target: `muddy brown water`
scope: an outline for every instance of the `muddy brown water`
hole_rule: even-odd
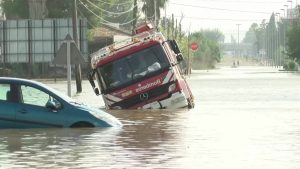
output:
[[[196,107],[191,110],[184,109],[176,110],[152,110],[148,111],[134,110],[108,111],[120,119],[124,125],[121,129],[112,128],[106,129],[97,128],[89,129],[16,129],[0,130],[0,168],[183,168],[228,169],[293,169],[300,168],[300,75],[296,73],[282,73],[272,68],[256,67],[243,67],[235,69],[225,67],[217,70],[205,71],[194,71],[192,76],[188,80],[196,99]],[[74,94],[73,98],[80,102],[100,108],[104,106],[101,98],[94,95],[87,81],[83,81],[83,94]],[[64,92],[66,91],[66,82],[43,81],[47,84]],[[75,84],[71,90],[75,90]]]

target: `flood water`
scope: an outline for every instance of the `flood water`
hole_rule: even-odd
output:
[[[0,130],[0,168],[188,168],[221,169],[300,169],[300,73],[286,73],[280,72],[273,68],[255,67],[225,68],[208,71],[194,71],[192,76],[188,80],[196,99],[196,105],[194,109],[142,111],[127,110],[119,111],[108,111],[121,120],[124,125],[121,129],[110,128],[106,129],[97,128],[91,129],[34,129]],[[74,96],[75,100],[97,107],[103,107],[102,98],[94,95],[87,81],[83,81],[83,88],[84,92]],[[62,91],[66,91],[66,82],[44,81],[49,85]],[[75,90],[75,84],[71,90]]]

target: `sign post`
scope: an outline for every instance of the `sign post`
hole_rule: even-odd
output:
[[[66,41],[67,47],[67,74],[68,90],[68,96],[71,97],[71,63],[70,48],[70,41]]]
[[[191,48],[193,52],[197,51],[198,49],[198,43],[194,42],[190,43],[192,44],[187,43],[189,44],[189,48]],[[191,74],[191,60],[189,56],[188,62],[188,66],[189,70],[188,68],[188,74]]]
[[[74,64],[78,64],[86,62],[80,52],[75,43],[69,34],[68,34],[65,39],[63,43],[61,45],[57,53],[56,52],[56,56],[53,61],[54,64],[58,64],[67,65],[67,70],[68,92],[68,96],[72,97],[71,96],[71,65]]]

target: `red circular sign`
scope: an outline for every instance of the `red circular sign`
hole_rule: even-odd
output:
[[[191,43],[190,48],[195,51],[196,50],[198,49],[198,44],[196,42],[192,42],[194,43]]]

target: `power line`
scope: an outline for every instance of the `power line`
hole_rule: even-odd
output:
[[[200,20],[215,20],[230,21],[237,21],[244,22],[248,22],[253,21],[251,22],[261,21],[261,19],[253,20],[240,19],[236,19],[220,18],[211,18],[195,17],[188,17],[184,16],[183,18],[193,19]],[[179,18],[183,17],[181,16],[175,16],[173,17]],[[171,15],[168,15],[168,17],[171,17]]]
[[[252,11],[236,10],[230,9],[220,8],[216,8],[204,6],[192,5],[177,3],[168,3],[171,4],[180,6],[184,6],[198,8],[208,9],[215,10],[219,10],[231,12],[237,12],[250,13],[254,13],[267,14],[271,14],[267,12],[264,12]]]
[[[87,1],[88,3],[100,10],[113,15],[120,15],[130,12],[134,9],[135,6],[132,6],[129,10],[121,12],[114,12],[108,11],[102,8],[101,8],[95,4],[91,2],[88,0]]]
[[[197,0],[197,2],[201,2],[202,1],[206,2],[208,1],[214,3],[221,3],[219,2],[226,3],[247,3],[251,4],[255,3],[260,4],[281,4],[284,2],[280,1],[275,1],[277,2],[271,1],[262,1],[264,2],[260,1],[243,1],[231,0],[227,1],[227,0],[226,1],[222,0]]]
[[[83,6],[91,13],[98,18],[103,21],[105,22],[101,22],[101,21],[98,23],[107,24],[115,24],[122,25],[126,25],[134,21],[135,19],[135,18],[127,22],[121,23],[116,23],[105,20],[105,19],[98,15],[88,8],[88,6],[84,4],[81,0],[78,1],[83,5],[81,6]]]
[[[111,3],[100,0],[96,0],[99,2],[100,2],[110,5],[114,5],[118,6],[125,5],[132,4],[132,2],[127,2],[115,4],[116,3]]]
[[[83,13],[80,9],[81,8],[77,8],[81,16],[84,16],[82,17],[87,18],[87,23],[93,28],[97,28],[97,26],[96,26],[89,21],[88,19]]]

